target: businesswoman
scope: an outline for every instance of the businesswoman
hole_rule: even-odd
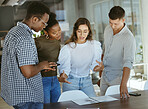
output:
[[[96,71],[97,69],[101,68],[102,63],[101,62],[101,57],[102,51],[100,42],[97,41],[92,39],[92,32],[91,28],[90,23],[86,18],[79,18],[74,25],[73,30],[73,32],[71,38],[67,41],[65,46],[61,49],[58,62],[61,65],[57,68],[59,68],[60,75],[63,77],[65,77],[65,81],[68,83],[63,83],[63,84],[62,88],[64,93],[64,91],[75,90],[80,90],[84,92],[87,95],[91,97],[97,96],[96,95],[93,86],[91,77],[90,76],[90,70]]]

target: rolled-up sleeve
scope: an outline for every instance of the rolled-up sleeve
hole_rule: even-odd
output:
[[[135,41],[134,36],[129,36],[131,37],[127,37],[124,43],[124,59],[123,57],[124,61],[123,60],[124,64],[123,62],[123,68],[126,67],[130,68],[130,70],[133,66],[134,59],[135,59],[136,45]]]
[[[95,41],[94,39],[94,49],[93,47],[94,51],[94,55],[91,67],[91,70],[93,70],[96,65],[98,65],[98,63],[96,61],[96,60],[100,62],[101,62],[101,57],[102,53],[101,44],[99,41]]]
[[[58,58],[58,62],[60,65],[58,67],[60,75],[62,72],[63,74],[63,70],[65,72],[67,76],[68,76],[71,70],[71,65],[70,61],[71,63],[71,58],[70,51],[68,47],[68,45],[65,45],[60,51],[59,57]]]

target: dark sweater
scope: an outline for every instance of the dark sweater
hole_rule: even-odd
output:
[[[58,57],[60,49],[60,41],[54,40],[49,40],[48,38],[47,40],[45,36],[41,36],[41,37],[35,39],[35,41],[38,53],[39,62],[45,61],[56,62],[58,61]],[[56,76],[57,74],[57,68],[56,66],[56,71],[50,71],[46,72],[42,71],[41,73],[42,77],[47,77]]]

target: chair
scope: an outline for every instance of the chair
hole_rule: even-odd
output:
[[[85,93],[80,90],[72,90],[70,91],[66,91],[61,94],[58,100],[58,102],[68,101],[73,100],[79,99],[88,98],[88,97]]]
[[[144,85],[144,90],[148,90],[148,81],[146,81]]]
[[[106,91],[105,96],[108,95],[120,94],[120,85],[114,85],[109,87],[108,87]],[[128,86],[128,92],[132,92],[132,91]]]

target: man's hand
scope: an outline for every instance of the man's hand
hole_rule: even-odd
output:
[[[126,96],[129,97],[131,96],[128,94],[128,89],[126,85],[122,85],[121,83],[120,88],[120,98],[126,98]]]
[[[103,70],[104,68],[103,62],[100,62],[96,60],[96,62],[100,65],[96,65],[93,70],[93,71],[98,72],[99,70],[99,72]]]
[[[128,94],[127,82],[129,78],[130,73],[130,69],[128,67],[124,67],[123,69],[123,73],[121,82],[120,87],[120,98],[126,98],[126,96],[129,97],[131,96]]]
[[[57,66],[55,62],[41,61],[43,62],[38,63],[40,64],[34,65],[25,65],[20,67],[21,71],[25,78],[26,77],[28,79],[36,75],[41,71],[46,70],[44,71],[49,70],[50,71],[51,70],[55,71],[56,69],[55,68],[51,68],[51,66]]]
[[[50,71],[50,70],[55,71],[56,70],[55,67],[56,66],[58,65],[54,62],[47,62],[47,65],[42,69],[45,69],[45,72]]]
[[[58,79],[60,83],[61,82],[64,82],[70,84],[72,83],[68,81],[67,80],[68,76],[66,75],[64,71],[63,72]]]

